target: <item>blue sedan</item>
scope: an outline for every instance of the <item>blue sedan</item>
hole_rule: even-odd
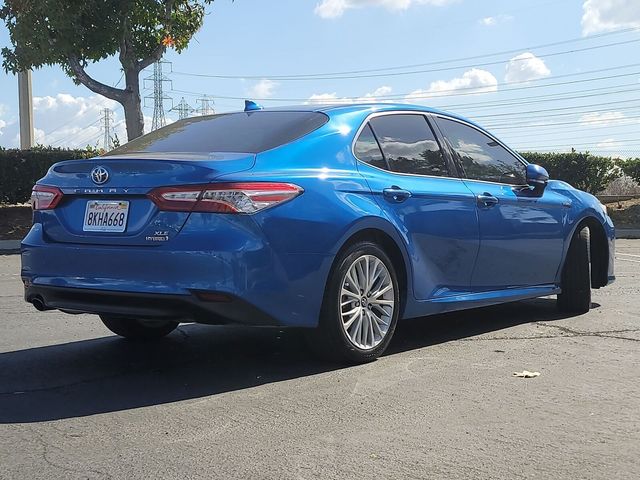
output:
[[[111,331],[130,339],[151,339],[170,334],[180,322],[306,327],[314,347],[339,361],[364,362],[377,358],[387,348],[399,320],[556,294],[560,311],[586,313],[591,306],[591,288],[602,288],[614,280],[614,226],[598,199],[561,181],[550,180],[544,168],[533,165],[476,124],[459,116],[419,106],[384,104],[337,106],[307,106],[266,110],[248,101],[246,111],[184,119],[134,140],[98,158],[57,162],[33,189],[34,225],[22,243],[22,275],[26,300],[41,310],[97,314]]]

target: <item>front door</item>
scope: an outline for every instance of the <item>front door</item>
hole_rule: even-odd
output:
[[[563,228],[567,215],[567,199],[549,189],[540,196],[532,196],[531,191],[526,187],[525,164],[501,144],[475,127],[452,119],[438,116],[437,123],[455,157],[465,174],[465,183],[475,196],[480,233],[480,248],[471,281],[472,287],[477,290],[501,289],[509,287],[553,284],[561,262],[564,242]]]

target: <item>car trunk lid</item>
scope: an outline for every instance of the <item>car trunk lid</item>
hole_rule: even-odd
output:
[[[45,235],[49,240],[57,242],[114,245],[162,245],[177,235],[189,216],[189,212],[160,211],[147,194],[155,188],[178,185],[192,185],[207,184],[224,175],[251,169],[255,161],[255,154],[237,153],[188,154],[177,153],[139,153],[95,158],[86,160],[71,160],[55,164],[38,184],[57,187],[64,195],[55,209],[36,211],[36,221],[42,223]]]

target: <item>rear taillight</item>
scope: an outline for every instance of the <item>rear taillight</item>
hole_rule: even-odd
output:
[[[301,194],[304,190],[296,185],[285,183],[261,182],[243,182],[241,183],[222,183],[192,186],[170,187],[163,187],[155,189],[149,193],[149,197],[161,210],[174,211],[251,214],[287,201]]]
[[[46,210],[55,208],[62,198],[63,194],[58,188],[44,185],[35,185],[33,189],[30,202],[32,206],[33,210]]]

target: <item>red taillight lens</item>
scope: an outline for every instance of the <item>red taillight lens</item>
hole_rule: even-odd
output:
[[[30,202],[32,206],[33,210],[46,210],[55,208],[62,198],[63,194],[58,188],[44,185],[35,185],[33,189]]]
[[[241,183],[223,183],[193,186],[171,187],[162,187],[151,191],[148,195],[161,210],[173,211],[251,214],[287,201],[301,194],[303,189],[293,184],[268,182],[243,182]]]

